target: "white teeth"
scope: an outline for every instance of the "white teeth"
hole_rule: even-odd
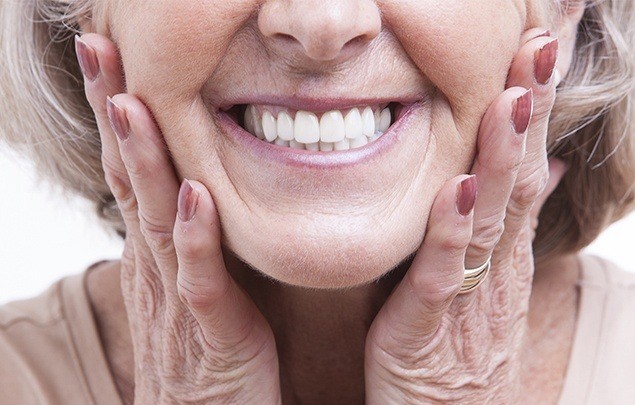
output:
[[[350,140],[346,138],[334,144],[334,150],[336,151],[349,150],[350,148]]]
[[[246,108],[244,116],[244,126],[246,130],[260,139],[276,145],[300,150],[319,151],[326,152],[347,150],[361,147],[376,140],[386,132],[392,123],[392,115],[389,108],[375,108],[368,106],[364,108],[351,108],[344,117],[342,111],[335,110],[324,113],[319,119],[317,114],[307,111],[297,111],[294,118],[286,109],[282,108],[250,105]],[[279,111],[277,117],[270,111]],[[261,116],[259,110],[263,112]]]
[[[318,151],[320,150],[319,143],[315,142],[317,143],[308,143],[305,145],[306,149],[306,150],[313,151]]]
[[[390,110],[387,108],[382,111],[381,110],[380,122],[378,126],[378,130],[382,132],[386,132],[390,126],[391,124],[392,119]]]
[[[318,118],[314,113],[303,111],[298,111],[295,116],[294,129],[294,137],[296,141],[307,144],[320,142],[320,128]]]
[[[374,113],[370,107],[366,107],[362,114],[362,132],[364,136],[370,137],[374,135],[375,131],[375,124]]]
[[[276,138],[274,142],[275,145],[281,146],[290,147],[290,141],[283,140],[280,138]]]
[[[352,108],[348,113],[345,118],[346,138],[351,139],[363,136],[363,128],[362,117],[358,108]]]
[[[320,140],[324,142],[337,142],[345,138],[345,126],[344,119],[340,111],[330,111],[323,114],[320,120]]]
[[[246,127],[250,128],[250,132],[258,137],[259,139],[264,140],[265,138],[264,132],[262,126],[262,122],[255,106],[251,105],[247,109],[245,113],[245,119]]]
[[[253,109],[256,107],[250,106],[245,110],[244,118],[245,128],[248,132],[254,134],[254,128],[255,130],[254,122],[255,116],[254,118]]]
[[[269,111],[264,111],[262,119],[262,125],[265,137],[267,141],[271,142],[275,140],[278,136],[277,131],[277,124],[276,120],[273,116]]]
[[[332,142],[320,142],[319,145],[320,151],[333,151],[334,149],[334,143]]]
[[[360,137],[353,139],[350,140],[350,149],[358,148],[366,145],[367,143],[368,145],[368,138],[365,136],[361,136],[363,137]]]
[[[290,147],[294,149],[298,149],[303,150],[305,149],[305,144],[298,142],[294,139],[289,141],[290,143]]]
[[[277,125],[277,130],[278,136],[282,139],[290,141],[294,140],[294,121],[288,113],[283,111],[278,114]]]

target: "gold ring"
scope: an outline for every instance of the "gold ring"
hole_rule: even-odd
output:
[[[491,267],[491,257],[489,257],[486,262],[476,268],[470,269],[465,269],[464,274],[464,280],[460,290],[458,294],[465,294],[470,292],[477,288],[483,281],[487,276]]]

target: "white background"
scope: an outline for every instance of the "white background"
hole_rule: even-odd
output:
[[[100,226],[90,206],[85,201],[65,198],[45,184],[37,184],[30,164],[0,145],[0,303],[35,295],[63,276],[83,271],[87,266],[99,260],[119,258],[124,245],[117,236],[107,234]],[[587,251],[611,259],[623,268],[635,271],[635,214],[613,225]]]

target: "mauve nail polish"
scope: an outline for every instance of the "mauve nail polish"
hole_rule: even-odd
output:
[[[177,206],[178,210],[178,215],[181,221],[186,222],[190,221],[195,215],[198,204],[198,197],[195,191],[187,179],[185,179],[182,183],[179,193]]]
[[[477,180],[475,175],[472,176],[462,181],[459,185],[459,189],[457,195],[456,206],[458,213],[463,216],[468,216],[474,207],[477,193]]]
[[[83,74],[87,80],[94,81],[99,74],[100,70],[98,58],[93,48],[86,44],[77,34],[75,37],[75,46],[78,62]]]
[[[524,134],[528,127],[532,116],[533,108],[533,91],[530,89],[513,102],[512,117],[512,121],[514,129],[517,134]]]
[[[546,44],[536,52],[534,66],[534,72],[536,80],[539,84],[544,85],[548,84],[553,74],[558,55],[558,48],[559,46],[558,39],[555,39]]]

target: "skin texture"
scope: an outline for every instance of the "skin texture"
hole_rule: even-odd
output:
[[[241,1],[208,3],[163,1],[108,2],[111,34],[121,52],[128,92],[136,95],[153,111],[174,159],[178,176],[202,181],[217,202],[227,247],[244,261],[273,278],[296,285],[322,287],[345,287],[368,282],[382,275],[416,250],[421,242],[432,203],[440,187],[451,178],[469,171],[475,154],[476,136],[482,115],[493,100],[503,90],[508,69],[525,26],[525,10],[522,4],[505,1],[471,2],[457,1],[389,1],[374,5],[368,0],[343,4],[337,1],[299,2],[284,13],[286,1],[265,2],[256,20],[257,2]],[[299,97],[326,98],[425,98],[427,106],[419,110],[399,147],[381,158],[334,173],[326,173],[320,168],[302,170],[270,164],[243,152],[222,135],[213,110],[245,94],[269,96],[294,94]],[[260,29],[283,31],[285,17],[300,22],[313,7],[321,11],[313,16],[315,20],[336,10],[347,16],[359,7],[372,21],[350,35],[378,32],[370,43],[359,44],[330,61],[312,59],[299,44],[263,34]],[[383,31],[372,16],[381,12],[385,22]],[[467,24],[480,35],[464,35]],[[311,27],[298,26],[297,31],[311,31]],[[325,251],[330,253],[330,261],[323,261]],[[259,237],[266,228],[269,238]]]
[[[554,359],[548,366],[520,369],[521,360],[541,358],[528,343],[541,325],[529,316],[533,277],[531,211],[537,212],[566,169],[557,160],[546,165],[546,128],[557,82],[536,83],[535,55],[555,40],[533,26],[547,23],[544,4],[533,2],[477,1],[289,2],[271,0],[258,5],[249,1],[208,3],[159,1],[111,2],[91,28],[111,38],[90,34],[81,37],[100,64],[100,77],[86,82],[86,91],[100,124],[106,177],[126,220],[128,235],[122,262],[98,275],[113,290],[121,289],[130,328],[130,345],[107,352],[112,360],[133,349],[136,368],[128,360],[111,362],[123,393],[141,402],[217,401],[307,403],[391,402],[515,402],[525,387],[541,385],[527,373],[553,375],[562,382],[565,359]],[[326,172],[315,167],[295,168],[256,159],[220,130],[217,109],[239,98],[292,94],[301,98],[420,98],[420,103],[392,149],[376,158]],[[577,268],[571,258],[559,258],[567,271],[559,283],[544,283],[534,296],[563,295],[567,304],[550,319],[571,319],[576,307],[569,291]],[[489,279],[473,294],[457,297],[464,269],[481,263],[494,252]],[[463,173],[476,173],[481,193],[474,210],[459,214],[460,184],[469,177]],[[511,122],[517,99],[529,93],[534,114],[527,132],[516,133]],[[182,177],[189,178],[197,208],[194,218],[177,217],[177,198]],[[124,319],[122,311],[104,312],[103,299],[95,298],[94,305],[108,346],[108,319]],[[570,32],[580,18],[574,10],[551,29]],[[552,345],[567,350],[571,328],[562,327]],[[338,15],[359,15],[352,27]],[[107,121],[127,121],[126,130]],[[565,75],[568,65],[561,60],[557,68]],[[544,395],[553,401],[560,386]],[[114,322],[112,328],[125,329],[125,322]],[[104,96],[114,96],[107,111]],[[121,286],[112,280],[120,270]],[[465,35],[467,26],[479,35]],[[247,268],[237,257],[259,270]]]

